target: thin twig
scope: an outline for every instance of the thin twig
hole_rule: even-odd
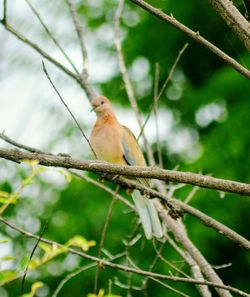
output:
[[[73,20],[76,32],[78,37],[82,55],[82,58],[83,68],[82,74],[87,80],[88,76],[88,56],[84,41],[84,37],[83,30],[79,17],[77,13],[74,5],[72,1],[71,0],[67,0],[67,3],[69,7]]]
[[[159,9],[158,9],[153,6],[142,0],[129,0],[132,2],[148,12],[153,15],[157,17],[181,31],[188,36],[203,46],[208,49],[225,62],[231,66],[237,71],[247,78],[250,79],[250,71],[244,67],[231,57],[200,35],[200,33],[198,32],[193,31],[189,28],[177,20],[172,16],[170,16]]]
[[[156,282],[166,288],[176,293],[177,294],[181,295],[179,296],[190,297],[190,295],[188,295],[176,289],[161,281],[153,277],[149,277],[149,279],[154,280],[152,281]]]
[[[60,99],[63,104],[67,110],[69,112],[75,123],[79,129],[82,135],[87,142],[92,152],[96,158],[97,158],[96,154],[90,142],[82,129],[80,125],[73,114],[64,100],[54,84],[50,76],[47,71],[47,70],[43,61],[42,62],[43,70],[50,83]]]
[[[247,293],[233,287],[219,284],[213,282],[205,281],[198,281],[194,279],[190,279],[179,277],[170,276],[162,274],[150,272],[143,270],[137,269],[114,263],[104,259],[100,259],[89,254],[76,250],[72,248],[68,248],[67,251],[72,254],[74,254],[86,259],[102,264],[108,267],[124,271],[126,272],[129,271],[140,275],[153,277],[159,279],[164,279],[173,281],[178,282],[197,284],[212,286],[212,287],[219,288],[234,292],[240,295],[240,296],[249,297],[250,295]],[[0,221],[12,229],[28,237],[39,239],[39,236],[25,230],[14,225],[6,220],[0,216]],[[40,241],[47,243],[55,247],[64,247],[64,245],[54,241],[40,237]]]
[[[187,296],[189,295],[186,295],[178,290],[169,285],[165,284],[164,283],[159,281],[158,283],[159,283],[170,290],[181,295],[182,296],[188,297]],[[131,265],[132,263],[132,267],[137,268],[135,269],[140,269],[132,260],[130,257],[129,260]],[[158,280],[153,277],[150,277],[148,278],[154,281],[156,280],[156,281]]]
[[[131,203],[126,199],[114,191],[112,190],[108,187],[104,185],[103,184],[103,183],[96,181],[98,180],[93,179],[88,176],[81,174],[72,170],[69,170],[70,173],[78,177],[79,178],[84,180],[95,185],[100,188],[107,192],[113,196],[114,196],[118,199],[117,200],[121,202],[132,210],[135,211],[137,211],[134,205]]]
[[[30,255],[29,260],[26,266],[22,280],[21,285],[21,295],[23,295],[24,291],[24,289],[25,281],[28,270],[29,264],[39,243],[47,228],[48,224],[48,220],[47,219],[40,234],[36,242],[35,246],[34,246]]]
[[[174,64],[173,64],[167,77],[161,88],[159,93],[153,103],[145,121],[142,126],[140,133],[137,138],[138,140],[141,136],[148,121],[153,111],[156,107],[158,103],[158,102],[162,95],[168,83],[172,77],[174,72],[181,57],[187,48],[188,47],[188,43],[187,42],[179,52],[175,60]]]
[[[189,253],[186,252],[181,249],[175,242],[172,238],[167,235],[164,236],[167,238],[168,242],[172,247],[184,260],[189,266],[192,274],[194,278],[200,280],[204,281],[204,278],[201,271],[200,267],[194,260]],[[196,285],[196,286],[200,293],[202,297],[211,297],[211,294],[208,287],[206,286]]]
[[[163,168],[163,163],[161,146],[159,134],[158,114],[157,109],[157,104],[156,100],[158,96],[158,92],[159,76],[159,65],[160,64],[156,63],[155,70],[155,75],[154,92],[154,105],[153,103],[154,109],[154,113],[156,132],[156,138],[158,157],[158,161],[159,167]],[[142,128],[143,130],[143,127]]]
[[[195,186],[193,187],[192,188],[192,189],[184,201],[184,203],[188,204],[194,196],[197,191],[199,190],[199,187]]]
[[[21,149],[23,149],[32,153],[47,154],[52,154],[48,152],[45,152],[41,150],[25,145],[19,143],[10,138],[7,135],[6,136],[4,132],[0,132],[0,138],[6,142],[17,147]]]
[[[182,271],[173,264],[165,259],[161,254],[164,246],[166,242],[167,237],[165,236],[164,240],[161,245],[160,248],[161,249],[157,249],[155,241],[153,241],[153,246],[156,252],[156,255],[154,259],[149,267],[148,271],[153,271],[153,269],[155,266],[158,260],[160,259],[164,262],[169,266],[180,273],[188,278],[190,277]],[[145,278],[143,285],[143,288],[146,289],[148,282],[148,280],[151,278],[147,277],[149,278]]]
[[[181,220],[174,220],[167,215],[167,211],[157,202],[157,207],[159,211],[160,215],[163,220],[167,224],[168,228],[174,235],[177,241],[181,243],[185,248],[189,254],[197,264],[202,272],[206,277],[210,281],[224,285],[221,279],[208,262],[196,246],[192,242],[189,238],[186,229],[185,225],[183,224]],[[231,295],[228,291],[216,288],[218,295],[222,297],[231,297]],[[198,279],[200,282],[200,278],[198,275]],[[195,273],[195,277],[197,277],[196,275]],[[192,268],[192,266],[189,267]]]
[[[64,285],[71,279],[84,271],[85,271],[98,265],[96,264],[98,263],[93,263],[86,265],[67,275],[59,284],[54,292],[51,297],[57,297],[59,292],[60,292]]]
[[[91,87],[86,79],[84,81],[80,75],[80,77],[66,67],[57,60],[51,56],[36,44],[27,38],[10,25],[6,23],[5,25],[1,19],[0,23],[2,23],[7,31],[8,31],[18,38],[18,39],[32,48],[47,60],[49,61],[66,74],[70,77],[74,79],[85,91],[87,96],[90,101],[95,97],[95,94]]]
[[[25,0],[28,5],[31,9],[38,19],[40,23],[47,33],[54,43],[58,48],[62,54],[69,63],[76,73],[78,75],[80,75],[76,67],[70,58],[62,47],[50,31],[46,24],[45,24],[43,20],[36,9],[35,8],[31,3],[29,0]]]
[[[4,0],[3,3],[3,17],[1,21],[5,27],[6,23],[7,25],[7,0]]]
[[[134,93],[132,85],[130,81],[129,77],[125,63],[123,54],[122,50],[120,34],[120,20],[123,9],[124,4],[124,0],[119,0],[119,3],[116,11],[114,24],[115,28],[115,44],[117,52],[119,65],[126,91],[132,108],[135,113],[135,115],[141,131],[142,127],[142,124],[138,107]],[[150,166],[151,165],[155,165],[152,149],[144,133],[142,135],[144,144],[147,154]]]
[[[160,259],[169,266],[175,270],[180,274],[188,278],[190,278],[190,276],[188,275],[173,264],[162,256],[161,251],[162,253],[162,249],[158,250],[155,244],[154,243],[154,248],[156,252],[158,258]]]
[[[102,232],[101,236],[101,240],[98,249],[98,258],[101,258],[102,252],[102,248],[103,248],[107,232],[111,218],[113,210],[114,205],[116,201],[116,195],[113,195],[112,200],[109,207],[105,222]],[[98,282],[100,267],[98,265],[96,268],[95,274],[94,285],[94,294],[97,294]],[[115,192],[117,194],[119,190],[119,186],[117,186]]]
[[[92,263],[87,265],[86,265],[67,275],[59,284],[54,292],[51,297],[57,297],[58,294],[66,283],[71,279],[81,273],[98,265],[98,263]],[[117,259],[125,255],[121,254],[118,254],[118,255],[113,256],[108,260],[112,261]]]

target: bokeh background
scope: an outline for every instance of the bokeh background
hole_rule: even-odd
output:
[[[227,65],[209,51],[191,40],[181,33],[130,3],[126,1],[121,22],[122,45],[125,59],[143,120],[148,115],[152,102],[156,62],[160,68],[159,85],[163,84],[179,52],[186,42],[190,43],[159,102],[158,114],[159,134],[165,168],[205,173],[218,177],[246,182],[250,181],[250,86],[249,81]],[[9,33],[1,25],[0,33],[0,130],[19,142],[54,153],[67,153],[76,158],[85,159],[92,158],[90,150],[70,117],[51,87],[42,70],[42,57]],[[111,196],[87,182],[73,178],[70,182],[57,170],[50,169],[35,177],[32,184],[23,189],[16,205],[11,205],[4,213],[4,217],[17,225],[38,234],[47,218],[49,223],[45,236],[62,243],[77,234],[99,243]],[[89,70],[90,82],[97,93],[103,94],[111,99],[120,121],[132,129],[136,136],[140,132],[133,112],[130,107],[119,69],[117,56],[114,44],[114,16],[118,2],[113,0],[75,1],[84,29],[85,41],[89,56]],[[167,1],[150,1],[150,3],[169,13],[192,29],[197,31],[246,67],[250,67],[250,57],[244,47],[206,1]],[[249,290],[250,255],[246,251],[217,233],[200,224],[196,219],[185,215],[184,220],[190,237],[211,264],[216,266],[231,263],[229,267],[217,271],[225,283],[245,290]],[[199,189],[192,200],[191,204],[249,239],[250,213],[250,204],[246,197],[233,194],[224,195],[215,191]],[[80,71],[81,67],[81,55],[71,16],[65,1],[31,1],[44,21]],[[43,29],[25,1],[13,0],[8,2],[8,22],[15,28],[68,67],[69,65]],[[45,60],[47,68],[61,94],[88,136],[96,116],[90,112],[90,105],[82,89],[70,78]],[[63,254],[27,275],[26,292],[34,281],[41,280],[45,285],[37,291],[37,297],[50,296],[60,282],[66,275],[88,262],[71,255]],[[35,242],[1,225],[0,238],[10,238],[0,246],[1,270],[20,271],[23,259],[29,255]],[[104,248],[114,255],[124,250],[123,240],[132,232],[136,217],[117,201],[114,208]],[[29,173],[31,168],[26,164],[20,166],[0,159],[0,191],[14,192]],[[94,270],[90,270],[68,281],[58,296],[85,296],[93,291]],[[147,269],[155,255],[153,245],[142,237],[131,249],[131,256],[140,268]],[[117,277],[120,282],[126,283],[127,274],[106,268],[100,272],[99,287],[108,291],[109,281]],[[20,296],[20,279],[0,287],[0,297]],[[145,129],[158,162],[155,120],[152,116]],[[190,271],[167,243],[163,249],[163,255],[184,271]],[[150,281],[147,296],[176,296],[178,295]],[[191,296],[198,296],[196,289],[190,285],[167,283]],[[186,185],[175,193],[178,199],[184,200],[193,187]],[[155,268],[156,272],[167,273],[172,269],[160,261]],[[126,291],[113,283],[112,293],[126,296]],[[132,275],[132,282],[137,287],[141,285],[142,277]],[[245,14],[243,1],[235,1],[236,6]],[[144,296],[142,291],[132,290],[132,296]],[[98,245],[89,250],[90,254],[97,255]],[[1,147],[9,147],[1,140]],[[35,256],[42,252],[38,249]]]

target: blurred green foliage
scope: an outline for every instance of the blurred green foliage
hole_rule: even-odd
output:
[[[164,167],[172,169],[179,164],[179,170],[199,172],[223,178],[249,182],[250,178],[250,116],[250,85],[248,80],[225,64],[208,50],[194,42],[181,33],[127,1],[122,18],[123,51],[132,82],[135,88],[140,110],[146,115],[150,109],[153,93],[155,62],[160,65],[159,85],[162,85],[178,53],[185,43],[189,42],[189,47],[183,55],[172,79],[160,100],[159,107],[170,111],[175,120],[172,130],[173,135],[184,127],[198,139],[199,152],[190,157],[188,147],[184,153],[175,150],[168,135],[162,140]],[[29,222],[22,225],[27,228],[38,225],[33,231],[38,233],[45,219],[49,219],[49,227],[44,236],[64,244],[78,233],[88,240],[95,240],[98,244],[88,252],[97,256],[99,242],[111,199],[110,195],[90,184],[76,178],[60,187],[39,175],[35,179],[30,192],[25,193],[16,206],[10,205],[5,214],[5,218],[13,220],[19,225],[29,217]],[[244,65],[250,65],[250,58],[244,47],[212,9],[206,1],[189,0],[188,5],[183,1],[149,1],[162,10],[173,14],[177,19],[202,35]],[[217,271],[225,283],[245,290],[249,289],[250,258],[247,252],[214,231],[209,229],[193,218],[185,215],[184,220],[190,237],[212,265],[233,264],[228,267]],[[250,203],[247,198],[232,194],[226,194],[224,198],[216,191],[201,189],[195,195],[191,204],[249,239],[250,213]],[[38,296],[50,296],[62,279],[73,270],[88,262],[71,255],[61,254],[53,261],[40,267],[36,273],[29,273],[26,282],[26,292],[31,291],[31,285],[36,281],[43,281],[43,287],[37,291]],[[133,231],[136,221],[135,215],[119,202],[116,201],[104,246],[113,255],[126,249],[124,242]],[[78,12],[85,24],[88,32],[93,37],[107,25],[111,31],[117,2],[113,0],[97,1],[87,0],[78,4]],[[94,267],[73,278],[64,286],[58,296],[78,297],[93,292],[94,276]],[[29,255],[35,242],[1,226],[1,234],[11,238],[11,248],[15,257],[12,263],[18,272],[21,268],[21,261],[25,255]],[[129,250],[131,259],[142,269],[148,269],[156,254],[152,243],[142,238]],[[127,96],[120,74],[117,73],[110,79],[98,85],[104,94],[117,104],[128,106]],[[125,296],[127,291],[114,284],[115,278],[126,285],[128,281],[128,274],[104,267],[100,272],[99,287],[108,292],[109,280],[113,281],[111,294]],[[28,174],[26,169],[21,169],[10,163],[4,169],[16,168],[15,180],[1,180],[1,191],[11,192],[18,180],[22,180]],[[189,269],[167,242],[163,250],[163,256],[188,274]],[[148,285],[148,296],[177,296],[177,294],[149,280]],[[3,292],[8,296],[20,296],[20,279],[4,286]],[[196,289],[191,285],[167,282],[171,286],[192,296],[198,296]],[[105,50],[112,56],[116,55],[114,44],[101,39],[96,41],[100,51]],[[153,271],[180,275],[160,260]],[[178,198],[184,200],[193,187],[187,186],[175,192]],[[141,286],[142,276],[131,275],[132,284],[137,287]],[[132,296],[144,296],[142,291],[132,290]],[[138,68],[146,72],[138,78]],[[245,11],[240,1],[238,9]],[[156,144],[152,144],[157,158]],[[140,227],[135,230],[135,234],[142,231]],[[41,256],[41,250],[37,249],[36,254]],[[127,260],[123,258],[122,264],[127,264]],[[114,184],[107,185],[114,189]]]

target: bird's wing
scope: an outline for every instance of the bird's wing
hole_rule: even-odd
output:
[[[133,190],[132,195],[133,199],[141,220],[144,231],[147,239],[151,239],[153,234],[158,238],[162,237],[162,230],[158,215],[152,200],[147,198],[146,196],[141,194],[138,190]],[[122,144],[123,154],[124,161],[129,165],[145,166],[146,164],[145,160],[143,156],[142,152],[136,139],[132,132],[126,127],[122,125],[122,136],[121,140]],[[151,187],[150,179],[136,178],[136,180],[145,185]]]
[[[143,154],[137,141],[130,129],[125,126],[122,126],[122,138],[121,138],[123,153],[123,157],[125,161],[128,165],[141,166],[146,166],[146,163]],[[139,178],[137,178],[138,181],[145,185],[149,187],[151,186],[150,181],[149,179]]]
[[[125,126],[121,126],[122,128],[122,135],[121,139],[124,159],[128,165],[146,166],[146,163],[139,145],[135,137],[131,131],[130,129]]]

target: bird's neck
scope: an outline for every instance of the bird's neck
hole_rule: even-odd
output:
[[[99,121],[107,123],[118,123],[118,121],[112,110],[107,110],[107,111],[100,113],[102,114],[97,114],[97,120],[99,123]]]

